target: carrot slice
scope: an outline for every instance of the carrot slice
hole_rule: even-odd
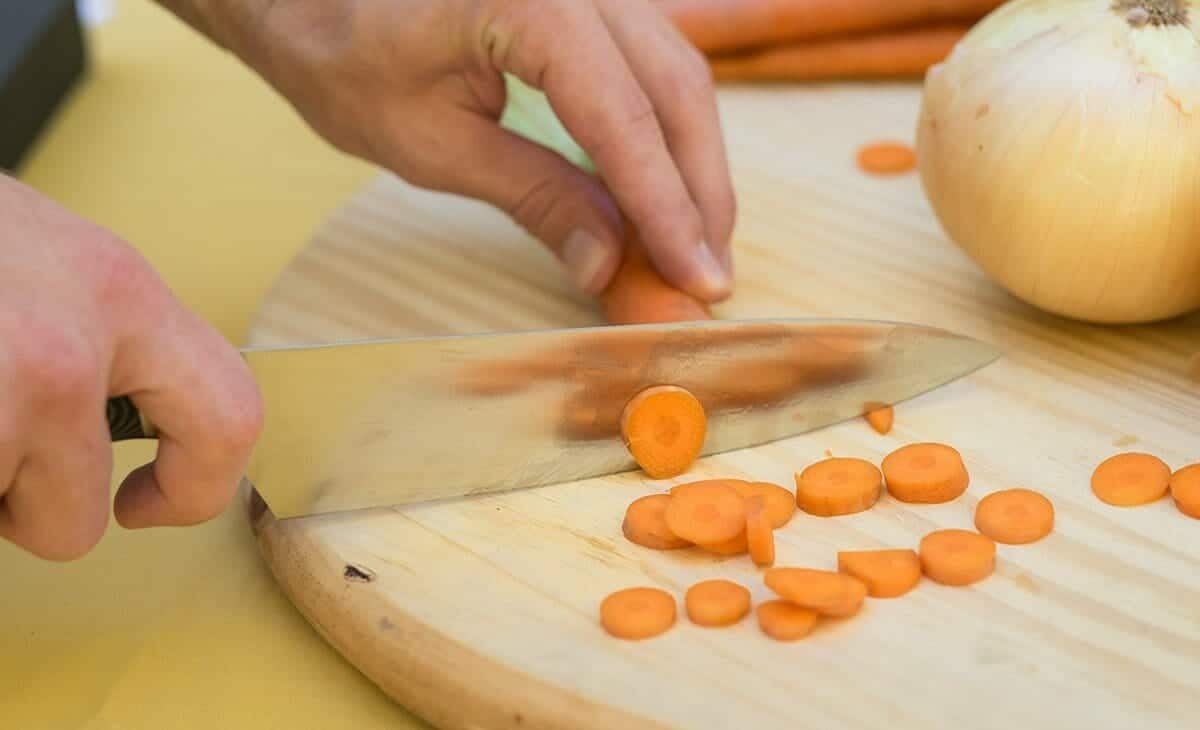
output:
[[[745,529],[745,506],[743,498],[729,484],[715,480],[690,484],[673,492],[664,514],[669,530],[677,536],[700,545],[719,543],[735,537]]]
[[[851,457],[833,457],[811,464],[796,476],[796,502],[801,509],[810,514],[826,517],[844,515],[865,511],[875,504],[882,491],[882,473],[875,465],[863,459]]]
[[[1172,475],[1169,485],[1169,489],[1177,509],[1184,514],[1193,518],[1200,519],[1200,463],[1183,467]]]
[[[739,621],[749,612],[751,605],[751,595],[749,590],[740,584],[724,579],[710,579],[693,584],[685,593],[685,607],[691,621],[698,625],[709,627],[727,626]]]
[[[781,486],[770,482],[754,481],[739,481],[731,482],[734,489],[744,498],[748,498],[758,495],[764,498],[766,512],[773,529],[777,529],[786,525],[793,516],[797,508],[796,499],[792,492]]]
[[[665,519],[665,511],[672,498],[669,494],[658,493],[640,497],[629,504],[622,525],[622,532],[629,541],[648,548],[660,550],[667,550],[684,548],[693,544],[671,533]]]
[[[864,418],[875,431],[881,434],[885,435],[890,432],[894,422],[894,410],[892,406],[885,404],[872,402],[865,405]]]
[[[919,583],[922,572],[920,561],[916,551],[909,549],[880,549],[876,550],[842,551],[838,553],[838,571],[856,577],[866,585],[869,596],[876,598],[892,598],[901,596],[909,592]]]
[[[759,566],[769,566],[773,564],[775,559],[775,546],[773,529],[765,507],[765,498],[761,495],[755,495],[747,498],[746,528],[745,532],[749,551],[752,561]]]
[[[610,635],[618,638],[634,640],[649,638],[663,633],[675,623],[677,608],[675,598],[661,589],[649,587],[631,587],[611,593],[601,602],[599,611],[601,624]]]
[[[894,174],[907,172],[915,168],[917,160],[914,149],[909,145],[892,141],[887,140],[864,145],[858,150],[857,159],[858,164],[862,170],[875,174]]]
[[[1008,544],[1027,544],[1043,538],[1052,531],[1055,519],[1053,504],[1044,496],[1032,490],[1018,488],[998,491],[988,494],[977,504],[974,521],[978,531],[997,542]]]
[[[859,611],[867,594],[866,584],[858,578],[836,572],[808,568],[786,567],[769,568],[764,577],[765,585],[784,599],[794,604],[827,616],[842,617],[852,616]]]
[[[732,488],[740,494],[740,485],[746,483],[741,480],[726,478],[716,478],[712,479],[703,479],[685,482],[671,486],[668,490],[669,494],[673,496],[698,488],[705,488],[709,485],[715,484],[726,485]]]
[[[992,539],[979,533],[960,529],[943,529],[928,533],[919,543],[919,554],[923,573],[935,582],[953,586],[965,586],[983,579],[991,574],[995,567],[996,545]]]
[[[624,441],[634,459],[651,478],[662,479],[682,474],[692,465],[702,449],[706,434],[706,414],[703,406],[695,396],[685,389],[674,386],[665,385],[647,388],[632,398],[622,412],[620,427]]]
[[[732,538],[714,543],[706,543],[697,545],[702,549],[710,553],[725,556],[740,555],[746,553],[749,549],[748,536],[744,529]]]
[[[795,641],[808,635],[816,625],[818,614],[813,610],[801,607],[780,598],[760,603],[756,610],[756,614],[760,630],[770,638],[780,641]]]
[[[969,475],[959,452],[948,445],[930,442],[920,442],[903,446],[889,453],[882,462],[882,472],[888,492],[898,500],[910,503],[941,503],[953,500],[965,491],[969,483]]]
[[[1159,458],[1149,454],[1137,452],[1126,452],[1110,457],[1099,464],[1094,471],[1091,480],[1091,488],[1096,497],[1108,504],[1118,506],[1135,506],[1154,502],[1168,493],[1171,474],[1170,468]]]

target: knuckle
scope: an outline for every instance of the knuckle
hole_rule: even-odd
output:
[[[558,189],[553,179],[547,178],[542,178],[533,183],[509,208],[508,212],[515,220],[535,234],[544,232],[555,211],[559,198],[557,193]]]
[[[18,380],[35,401],[76,404],[94,399],[95,392],[99,389],[100,371],[96,357],[83,336],[45,326],[30,332],[18,342],[14,352],[14,366]]]

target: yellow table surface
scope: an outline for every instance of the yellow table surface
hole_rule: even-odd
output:
[[[421,726],[325,644],[279,592],[259,558],[237,503],[220,518],[199,527],[130,532],[113,523],[98,549],[80,561],[62,564],[39,561],[6,542],[0,542],[0,570],[5,586],[0,604],[0,729],[86,728],[93,730],[248,728],[410,728]],[[73,211],[117,232],[138,247],[185,302],[236,344],[242,344],[251,315],[273,278],[335,207],[375,173],[371,167],[338,153],[308,129],[290,107],[246,68],[148,0],[119,0],[115,17],[92,32],[93,74],[63,109],[19,177]],[[152,448],[139,443],[118,445],[113,485],[131,468],[152,456]]]

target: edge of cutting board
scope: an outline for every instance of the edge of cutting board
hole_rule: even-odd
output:
[[[603,704],[592,702],[474,651],[450,639],[384,601],[369,580],[358,575],[310,538],[306,519],[278,520],[255,489],[249,487],[245,500],[251,527],[263,558],[283,592],[324,640],[390,697],[437,728],[559,728],[577,730],[665,730],[665,726]],[[436,701],[434,697],[456,696],[454,704]],[[380,617],[371,621],[359,620],[367,615]]]

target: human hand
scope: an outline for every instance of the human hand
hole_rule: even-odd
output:
[[[47,560],[75,560],[90,551],[107,530],[113,451],[105,411],[109,396],[128,395],[160,430],[156,460],[132,472],[119,487],[112,509],[119,524],[128,528],[195,524],[221,513],[235,491],[262,426],[262,407],[256,386],[240,354],[200,319],[184,309],[136,251],[110,233],[77,218],[21,183],[0,174],[0,536]]]
[[[239,56],[283,94],[315,129],[340,150],[382,165],[414,185],[486,200],[509,214],[558,255],[581,290],[595,294],[605,287],[620,261],[623,216],[636,227],[657,269],[668,282],[707,301],[719,301],[730,294],[730,237],[735,217],[735,204],[709,69],[705,61],[648,0],[291,0],[286,2],[161,0]],[[497,122],[505,104],[504,71],[543,91],[566,128],[596,164],[600,181],[555,154],[502,128]]]

